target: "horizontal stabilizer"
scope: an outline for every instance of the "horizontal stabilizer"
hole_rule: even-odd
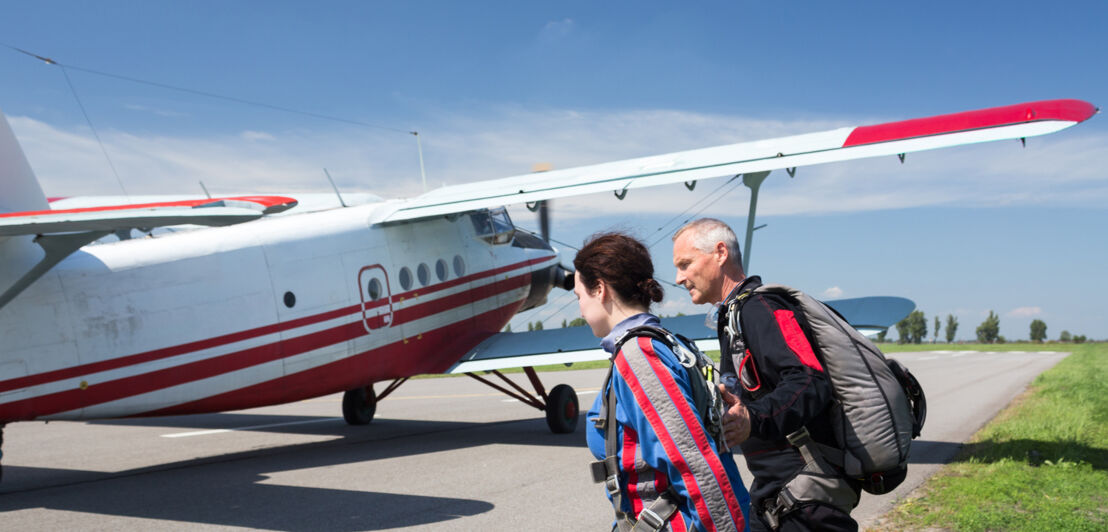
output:
[[[564,364],[607,359],[611,356],[599,347],[599,340],[587,326],[534,331],[499,333],[482,342],[445,373],[454,374],[533,366]],[[867,336],[874,335],[905,318],[915,307],[915,303],[908,299],[899,297],[876,296],[829,301],[825,301],[853,326]],[[715,329],[707,326],[705,313],[661,319],[665,329],[694,341],[701,351],[715,351],[720,349]]]

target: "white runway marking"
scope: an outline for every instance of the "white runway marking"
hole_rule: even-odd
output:
[[[290,422],[259,425],[225,429],[220,429],[200,431],[166,434],[161,435],[161,437],[168,438],[175,438],[197,436],[208,435],[239,431],[243,431],[304,424],[335,421],[340,418],[327,418],[297,421]]]

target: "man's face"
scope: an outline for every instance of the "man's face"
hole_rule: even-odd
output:
[[[693,303],[697,304],[710,303],[719,303],[722,299],[721,288],[723,279],[722,268],[722,263],[716,253],[703,253],[692,244],[693,235],[692,230],[684,233],[674,242],[673,255],[673,262],[677,272],[675,282],[688,290]]]

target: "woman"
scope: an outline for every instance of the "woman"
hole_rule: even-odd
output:
[[[605,350],[613,354],[610,376],[586,417],[595,424],[587,432],[588,447],[600,461],[593,466],[595,480],[604,482],[616,511],[615,530],[630,530],[639,519],[659,530],[744,530],[749,498],[730,453],[718,453],[714,440],[708,436],[692,399],[692,379],[667,343],[645,336],[622,338],[629,329],[645,325],[660,327],[659,319],[648,312],[652,302],[662,301],[663,289],[653,277],[653,266],[647,249],[637,240],[621,233],[595,235],[575,257],[575,293],[579,302],[580,311]]]

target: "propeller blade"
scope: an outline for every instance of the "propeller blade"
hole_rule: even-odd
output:
[[[550,239],[550,218],[549,213],[550,205],[550,200],[544,200],[539,202],[538,208],[540,231],[540,235],[545,242],[549,243]]]

